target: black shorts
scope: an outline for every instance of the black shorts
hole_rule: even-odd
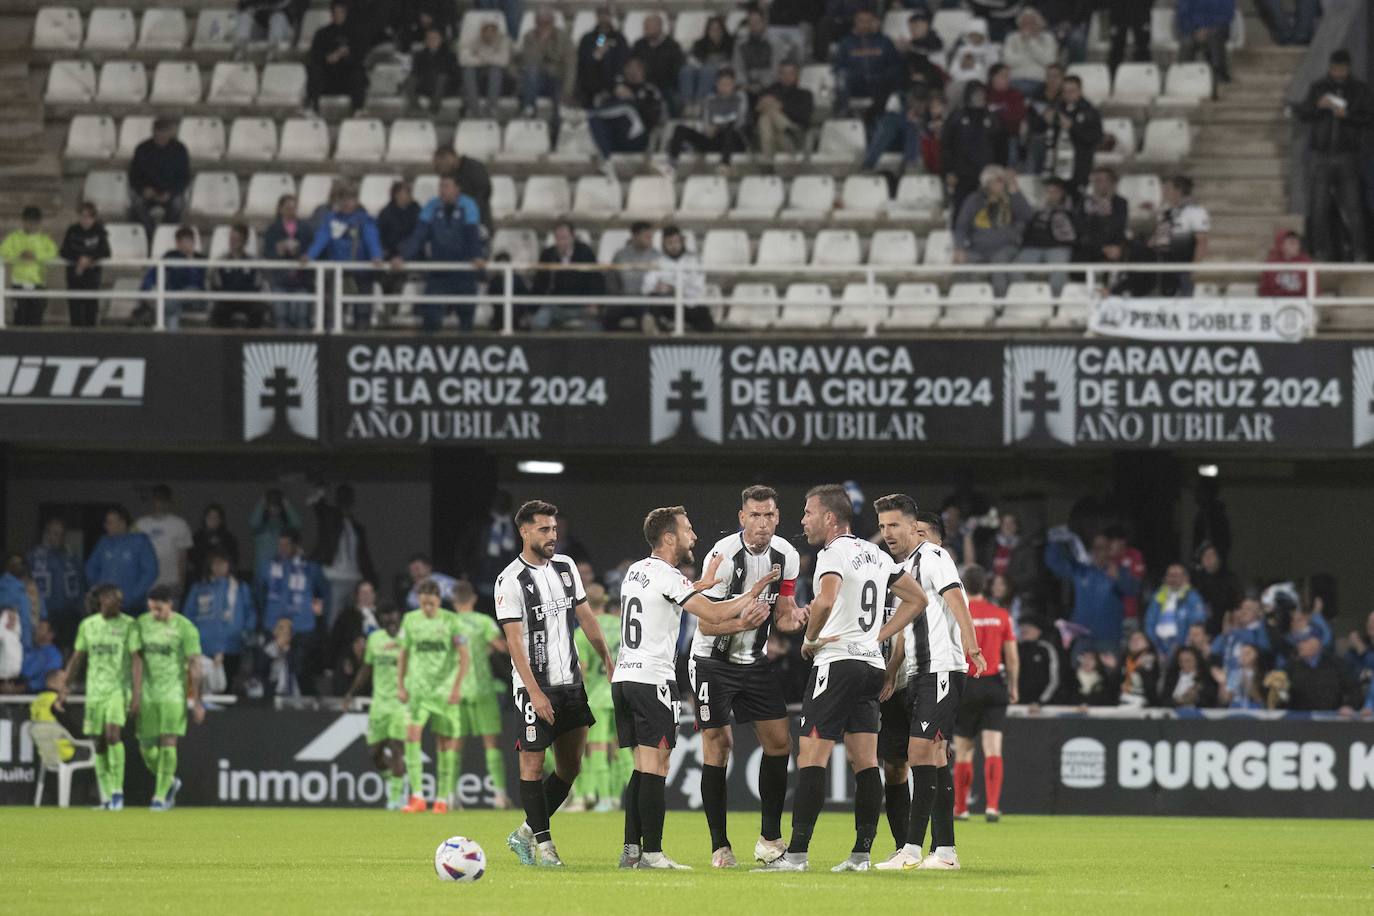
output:
[[[1003,731],[1009,697],[1007,686],[1001,675],[996,676],[969,678],[965,684],[957,715],[955,734],[963,738],[973,738],[982,730]]]
[[[645,746],[669,749],[675,746],[678,729],[679,692],[675,681],[654,685],[632,682],[615,682],[612,687],[618,743],[623,748]]]
[[[559,736],[578,728],[590,727],[596,721],[591,711],[584,687],[580,684],[575,686],[553,687],[544,691],[553,709],[555,723],[549,724],[535,714],[527,691],[521,686],[514,692],[517,714],[520,718],[516,746],[519,751],[541,752],[548,749]]]
[[[934,672],[915,677],[910,682],[908,688],[911,700],[910,736],[934,741],[949,740],[954,735],[959,705],[966,675],[962,672]]]
[[[846,733],[878,733],[880,724],[879,698],[885,679],[884,670],[857,659],[845,659],[812,667],[803,701],[799,732],[804,736],[840,742]]]
[[[911,713],[910,698],[905,686],[893,692],[892,696],[880,706],[881,725],[878,738],[878,756],[880,760],[905,763],[908,759]]]
[[[787,713],[780,680],[775,666],[768,660],[746,665],[692,656],[687,665],[696,702],[696,721],[700,729],[723,727],[730,724],[732,719],[737,724],[787,718]]]

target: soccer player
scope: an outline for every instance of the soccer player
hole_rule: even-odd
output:
[[[971,565],[964,570],[963,578],[976,638],[987,664],[986,673],[967,682],[957,715],[955,731],[954,812],[956,819],[968,819],[967,801],[972,779],[975,738],[981,733],[984,758],[985,816],[988,823],[1000,820],[1000,799],[1003,777],[1003,729],[1008,703],[1018,703],[1019,658],[1015,632],[1009,613],[986,599],[989,576],[981,566]]]
[[[587,598],[576,564],[569,556],[556,553],[558,508],[547,502],[535,500],[524,503],[513,517],[522,542],[521,552],[496,579],[494,591],[497,618],[503,627],[512,661],[513,692],[521,729],[518,739],[521,800],[527,820],[508,836],[507,842],[522,864],[555,867],[563,865],[551,838],[550,819],[566,799],[580,771],[589,728],[594,721],[583,682],[573,630],[574,614],[595,652],[609,671],[611,664],[608,647]],[[545,751],[552,747],[555,759],[554,773],[543,779]]]
[[[584,767],[576,783],[577,796],[574,801],[580,801],[582,810],[586,809],[590,799],[596,797],[595,811],[605,813],[619,808],[621,794],[633,768],[633,753],[629,750],[616,747],[614,708],[609,674],[587,637],[585,630],[578,628],[575,637],[576,647],[591,710],[596,721],[589,729]],[[589,605],[597,615],[598,623],[612,659],[619,650],[621,635],[619,609],[609,602],[605,587],[593,582],[586,587]],[[567,810],[573,810],[571,801]]]
[[[384,606],[378,615],[379,629],[372,632],[366,639],[363,663],[343,699],[344,709],[351,707],[354,695],[371,681],[372,689],[368,717],[367,743],[379,773],[387,774],[387,810],[400,810],[403,803],[405,768],[406,711],[398,697],[398,666],[401,649],[400,635],[401,613],[393,606]]]
[[[123,594],[117,586],[106,583],[93,588],[87,599],[96,612],[84,619],[78,628],[74,652],[68,663],[57,706],[59,710],[65,705],[70,685],[83,664],[89,659],[85,688],[84,734],[95,739],[95,770],[103,808],[112,811],[122,811],[125,767],[125,751],[121,734],[128,716],[137,714],[141,700],[143,672],[138,630],[132,617],[122,613]]]
[[[986,667],[974,633],[959,573],[949,552],[941,547],[944,531],[939,515],[918,511],[914,499],[902,493],[879,499],[879,522],[913,527],[918,543],[911,558],[912,572],[929,598],[924,614],[915,617],[907,606],[898,607],[879,635],[883,639],[903,630],[902,646],[912,707],[908,755],[913,781],[913,796],[906,845],[877,868],[895,870],[916,869],[957,870],[960,866],[954,844],[953,787],[949,763],[948,737],[952,736],[966,672],[971,658],[977,674]],[[931,829],[931,854],[922,859],[927,822]],[[910,533],[903,531],[903,543],[909,543]]]
[[[666,802],[666,779],[671,751],[677,739],[679,697],[675,669],[676,647],[683,610],[716,628],[738,619],[742,631],[757,629],[772,612],[759,596],[780,577],[781,570],[770,566],[745,593],[728,600],[714,602],[678,570],[685,563],[693,563],[696,537],[683,506],[657,508],[646,516],[642,531],[652,554],[630,566],[621,583],[621,644],[611,682],[619,746],[634,750],[635,768],[627,786],[625,801],[625,844],[620,864],[624,868],[688,869],[663,854],[663,830]],[[706,578],[714,585],[710,568]]]
[[[401,650],[397,662],[397,698],[406,708],[405,764],[410,786],[410,802],[400,810],[409,813],[424,812],[426,808],[422,785],[423,763],[420,743],[424,726],[429,722],[436,737],[437,760],[434,813],[446,813],[457,776],[456,740],[458,736],[457,705],[461,699],[461,687],[470,667],[470,653],[456,614],[441,608],[441,589],[437,583],[426,581],[415,588],[421,606],[403,616],[400,631]]]
[[[891,690],[884,690],[880,707],[880,728],[877,747],[884,778],[885,807],[888,824],[898,851],[905,845],[909,827],[911,800],[908,758],[911,712],[907,670],[904,660],[904,633],[900,630],[881,644]],[[873,503],[879,522],[878,532],[892,557],[910,574],[919,540],[916,534],[914,517],[900,511],[883,510],[893,504],[886,498]],[[884,610],[883,625],[887,624],[896,610],[895,594],[889,593]]]
[[[785,854],[756,871],[807,871],[809,844],[826,792],[826,770],[836,741],[844,741],[856,780],[855,803],[856,841],[850,856],[831,871],[867,871],[883,796],[877,758],[880,696],[888,686],[880,643],[880,619],[890,590],[900,599],[899,612],[922,613],[926,596],[904,569],[874,545],[851,534],[852,501],[842,484],[816,486],[807,493],[802,523],[807,542],[820,548],[815,565],[814,590],[802,653],[814,660],[803,701],[798,759],[799,777],[794,803],[791,840]]]
[[[492,651],[508,654],[507,642],[493,618],[476,610],[477,595],[471,584],[464,580],[454,581],[450,594],[471,658],[471,665],[462,686],[462,698],[458,706],[458,726],[456,748],[460,761],[464,739],[476,736],[482,740],[487,773],[494,790],[494,808],[505,810],[510,807],[506,786],[504,756],[498,746],[502,728],[502,721],[498,698],[498,684],[491,670],[490,658]]]
[[[763,485],[744,488],[738,517],[741,530],[718,541],[703,561],[725,575],[703,594],[714,601],[739,596],[777,567],[782,571],[778,586],[762,593],[771,613],[756,627],[748,629],[740,616],[718,625],[702,620],[694,636],[688,670],[696,700],[696,720],[702,735],[703,757],[701,793],[712,844],[712,867],[733,868],[737,863],[727,833],[727,767],[732,745],[731,718],[737,724],[752,723],[762,750],[757,778],[761,803],[761,832],[754,851],[757,860],[766,864],[787,851],[780,834],[791,748],[790,730],[779,675],[765,653],[770,628],[795,633],[806,619],[793,600],[801,560],[795,547],[776,535],[779,518],[776,491]]]
[[[173,807],[182,781],[176,777],[178,758],[177,741],[186,734],[188,702],[195,724],[204,723],[205,710],[199,695],[199,670],[201,651],[199,632],[191,621],[174,610],[175,591],[169,585],[155,585],[148,594],[148,612],[135,620],[143,665],[143,696],[137,723],[137,734],[143,759],[156,781],[150,809],[165,812]]]

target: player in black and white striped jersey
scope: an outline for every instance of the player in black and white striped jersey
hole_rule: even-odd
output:
[[[800,562],[798,550],[776,534],[779,518],[776,491],[766,486],[750,486],[741,491],[740,530],[719,540],[704,559],[708,578],[717,577],[717,584],[703,593],[713,600],[723,600],[743,594],[778,567],[782,578],[761,595],[773,611],[759,626],[748,628],[741,617],[716,625],[702,621],[694,637],[689,662],[689,674],[696,701],[696,720],[702,735],[701,797],[711,836],[713,867],[726,868],[737,865],[726,830],[727,814],[726,776],[732,744],[731,724],[752,723],[761,747],[758,780],[761,809],[761,831],[754,852],[757,860],[766,864],[786,852],[786,844],[781,838],[781,818],[785,804],[791,737],[780,678],[765,650],[771,628],[793,633],[805,624],[805,613],[796,606],[794,597]]]

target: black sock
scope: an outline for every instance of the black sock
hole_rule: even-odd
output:
[[[549,819],[555,813],[568,796],[572,788],[571,784],[561,778],[555,771],[543,780],[543,789],[546,801],[546,808]]]
[[[761,837],[766,840],[775,840],[781,838],[781,821],[786,799],[790,754],[774,756],[766,755],[761,756],[759,767],[759,791],[761,802]]]
[[[642,852],[647,853],[661,853],[666,803],[666,781],[664,776],[646,773],[640,773],[639,808],[643,835]]]
[[[912,801],[910,786],[906,780],[900,783],[888,784],[885,788],[885,800],[887,820],[898,850],[905,844],[909,824]]]
[[[538,780],[522,780],[520,782],[520,796],[526,816],[526,823],[534,834],[535,842],[543,842],[550,839],[550,821],[543,784]]]
[[[906,843],[919,848],[924,847],[927,825],[930,820],[937,790],[937,778],[936,767],[929,765],[911,767],[913,794]]]
[[[824,804],[826,768],[818,765],[800,768],[792,821],[792,837],[787,850],[790,853],[807,853],[815,823]]]
[[[642,829],[639,811],[640,772],[636,770],[631,774],[624,791],[622,802],[625,824],[624,844],[629,845],[640,845],[642,838]]]
[[[878,767],[874,766],[861,771],[855,774],[856,787],[854,801],[855,807],[854,811],[856,838],[852,853],[866,854],[870,852],[876,834],[883,794],[882,783]]]
[[[712,851],[730,845],[727,832],[727,800],[726,767],[703,765],[700,785],[704,810],[711,837]]]
[[[931,816],[931,832],[932,850],[937,847],[953,847],[955,843],[953,807],[954,799],[952,767],[947,765],[937,770],[937,790]]]

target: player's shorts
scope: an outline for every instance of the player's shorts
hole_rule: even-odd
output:
[[[464,738],[491,735],[500,735],[502,731],[502,720],[499,702],[496,695],[488,690],[473,696],[464,695],[457,707],[458,723],[458,737]]]
[[[1009,699],[1008,688],[1001,675],[995,676],[968,678],[964,686],[956,718],[955,734],[960,737],[973,739],[981,730],[1003,731]]]
[[[121,691],[98,697],[87,695],[84,710],[83,732],[88,736],[97,737],[102,734],[107,725],[125,726],[127,719],[128,699],[123,691]]]
[[[913,677],[908,686],[912,708],[909,732],[911,737],[935,741],[948,740],[954,735],[960,700],[966,676],[964,672],[933,672]]]
[[[885,679],[885,670],[856,659],[844,659],[812,667],[802,705],[801,736],[840,742],[846,733],[878,733],[880,724],[879,698]]]
[[[675,747],[678,729],[679,694],[676,682],[666,682],[654,685],[634,682],[621,682],[612,684],[618,745],[624,749],[639,746],[670,748]]]
[[[137,716],[136,730],[138,739],[142,742],[151,742],[164,735],[185,736],[187,729],[187,713],[185,698],[175,701],[142,701]]]
[[[732,718],[736,724],[787,718],[780,679],[775,666],[766,661],[746,665],[693,656],[688,663],[689,676],[696,700],[696,721],[700,729],[722,727],[730,724]]]
[[[407,709],[399,703],[374,704],[370,707],[368,716],[367,745],[375,745],[390,740],[404,740],[406,736]]]
[[[449,704],[447,694],[436,694],[428,696],[417,696],[412,694],[405,708],[405,724],[409,726],[430,727],[436,736],[448,738],[459,738],[458,713],[456,705]]]
[[[519,722],[517,748],[521,751],[545,751],[562,735],[578,728],[594,726],[595,720],[588,703],[584,686],[580,685],[550,688],[544,691],[553,709],[554,721],[552,725],[539,718],[535,713],[527,692],[523,687],[515,688],[514,695]]]
[[[616,727],[616,721],[615,708],[613,702],[607,705],[592,705],[591,710],[596,721],[590,728],[587,737],[588,743],[609,744],[617,744],[618,738]]]
[[[880,705],[880,727],[877,750],[879,760],[905,762],[908,758],[911,711],[910,698],[905,685],[893,692],[891,697]]]

